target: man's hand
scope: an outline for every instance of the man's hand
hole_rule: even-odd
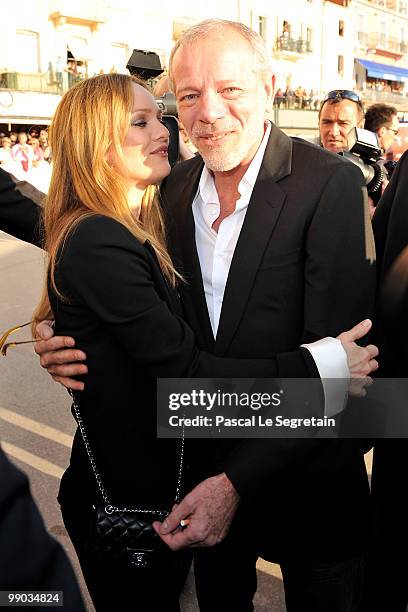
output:
[[[367,394],[365,388],[371,384],[372,380],[369,376],[370,373],[376,371],[379,366],[375,358],[379,353],[378,348],[372,344],[365,347],[359,346],[354,342],[366,335],[372,326],[372,322],[368,318],[355,326],[350,330],[339,335],[338,338],[341,342],[347,356],[348,367],[350,372],[349,394],[358,397],[363,397]]]
[[[342,333],[337,337],[341,342],[347,356],[348,366],[351,378],[360,378],[368,376],[372,372],[378,369],[378,363],[375,358],[379,353],[378,349],[375,345],[370,345],[363,347],[358,346],[355,341],[360,339],[366,335],[372,326],[371,320],[366,319],[347,331]]]
[[[62,336],[53,337],[53,321],[41,321],[36,328],[36,337],[41,338],[34,346],[36,352],[40,357],[40,365],[50,373],[54,381],[58,382],[67,388],[75,390],[84,390],[84,383],[73,379],[72,376],[86,374],[88,370],[86,365],[78,362],[85,360],[86,358],[85,352],[71,348],[75,346],[75,341],[72,337]]]
[[[199,546],[203,547],[212,546],[221,542],[227,534],[239,502],[239,495],[225,473],[223,473],[205,480],[195,487],[178,505],[174,506],[172,511],[163,523],[157,522],[153,523],[154,529],[166,544],[173,550],[177,550],[191,546]],[[188,519],[188,526],[180,528],[181,519]]]

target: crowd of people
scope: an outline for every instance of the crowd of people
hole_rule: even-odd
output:
[[[0,166],[5,170],[22,180],[26,180],[44,192],[48,191],[48,186],[51,174],[51,150],[48,141],[48,132],[44,129],[40,130],[32,129],[28,133],[24,131],[17,132],[13,131],[9,133],[5,132],[0,132]]]
[[[319,381],[317,405],[332,411],[348,394],[350,380],[364,385],[378,368],[377,347],[364,341],[377,305],[374,241],[361,169],[335,153],[346,150],[348,131],[365,120],[361,102],[355,91],[334,90],[323,99],[319,116],[322,147],[289,137],[264,117],[272,102],[275,81],[261,37],[242,24],[213,18],[188,28],[171,51],[168,82],[176,97],[180,120],[199,154],[170,168],[168,158],[169,136],[154,98],[140,79],[118,74],[100,75],[78,83],[61,99],[51,130],[53,172],[48,196],[41,211],[41,194],[26,196],[20,185],[1,171],[0,228],[43,247],[50,257],[44,294],[35,314],[36,353],[53,378],[71,390],[79,429],[73,445],[70,465],[62,478],[59,496],[63,517],[97,610],[128,609],[130,602],[145,612],[179,612],[179,595],[193,558],[198,602],[201,612],[253,612],[257,557],[281,564],[287,612],[402,612],[408,602],[405,550],[407,532],[403,512],[389,530],[396,504],[405,508],[405,487],[384,495],[384,470],[402,471],[406,461],[400,452],[386,465],[389,449],[383,447],[374,464],[375,498],[371,498],[364,458],[373,441],[349,438],[188,440],[182,446],[188,470],[176,472],[179,441],[156,439],[156,380],[161,377],[308,378]],[[160,541],[155,565],[149,565],[149,551],[137,546],[123,551],[120,562],[106,552],[95,556],[95,507],[105,516],[126,507],[156,517],[163,508],[162,518],[149,524]],[[404,206],[404,156],[374,215],[380,272],[377,296],[381,295],[383,277],[408,242],[407,223],[395,222]],[[386,339],[375,330],[380,341],[380,365],[390,375],[406,375],[406,335]],[[387,564],[394,551],[393,568],[382,583],[371,570],[379,557]],[[378,129],[395,130],[392,113]],[[183,494],[174,496],[178,476],[182,473]],[[41,218],[46,240],[40,243],[37,231]]]
[[[404,95],[404,82],[387,81],[379,79],[367,79],[364,85],[366,90],[382,92],[391,93],[399,95]]]
[[[305,88],[299,85],[296,89],[293,89],[288,85],[285,90],[278,88],[275,94],[274,104],[280,109],[299,109],[318,110],[320,103],[319,91],[312,89],[307,92]]]

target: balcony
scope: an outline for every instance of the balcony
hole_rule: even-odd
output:
[[[312,52],[312,47],[310,41],[300,38],[293,38],[282,35],[276,39],[273,51],[275,56],[279,59],[287,59],[295,61],[304,55]]]
[[[402,43],[396,38],[384,35],[384,34],[371,33],[366,35],[366,41],[367,53],[371,53],[395,59],[401,59],[404,54],[406,53],[407,47],[406,43]]]
[[[408,98],[402,94],[381,91],[371,90],[368,89],[360,92],[362,98],[364,103],[368,106],[374,103],[383,103],[392,105],[397,107],[398,110],[408,109]]]
[[[54,24],[56,28],[67,23],[73,25],[87,26],[93,31],[98,30],[101,24],[105,23],[107,20],[106,10],[103,3],[98,0],[51,0],[49,4],[49,18]]]
[[[62,86],[56,81],[50,80],[50,73],[31,73],[9,72],[2,72],[0,75],[0,89],[7,89],[19,91],[25,91],[47,93],[62,93]]]
[[[368,0],[369,3],[377,7],[385,9],[396,13],[398,12],[402,13],[406,12],[406,8],[405,3],[398,0]]]

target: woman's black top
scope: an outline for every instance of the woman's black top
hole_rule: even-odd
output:
[[[183,320],[181,303],[177,291],[165,280],[153,249],[149,243],[142,244],[120,223],[105,216],[95,215],[81,221],[68,237],[61,251],[56,267],[56,284],[65,299],[60,299],[49,285],[49,297],[55,317],[55,335],[72,335],[76,341],[76,347],[85,351],[87,356],[88,374],[82,377],[86,388],[79,394],[81,409],[98,468],[113,503],[172,506],[176,487],[178,440],[156,440],[156,377],[271,376],[278,374],[276,361],[272,359],[222,359],[199,350],[195,345],[193,333]],[[70,467],[63,480],[60,493],[60,502],[69,494],[72,500],[95,500],[96,485],[81,437],[77,431],[73,445]]]

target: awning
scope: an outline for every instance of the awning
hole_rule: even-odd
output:
[[[33,126],[44,125],[50,125],[52,120],[48,118],[34,117],[24,117],[4,116],[0,115],[0,124],[13,124],[24,125],[29,124]]]
[[[403,82],[408,81],[408,69],[386,64],[381,64],[376,62],[370,61],[363,59],[356,58],[356,61],[364,67],[367,71],[367,75],[371,77],[386,80]]]

